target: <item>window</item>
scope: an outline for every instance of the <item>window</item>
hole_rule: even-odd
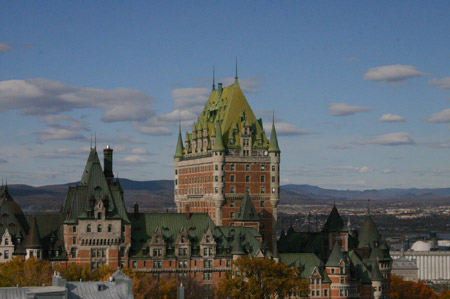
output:
[[[72,248],[71,251],[71,256],[72,258],[76,258],[76,248]],[[32,257],[31,253],[30,251],[30,254]]]
[[[215,187],[215,193],[218,193],[218,187]]]
[[[112,226],[110,223],[108,226],[108,232],[112,232]]]
[[[162,267],[162,261],[153,261],[153,268],[156,269],[161,269]]]
[[[328,296],[328,291],[326,288],[324,291],[324,296]]]
[[[275,165],[272,165],[272,171],[275,171]]]
[[[119,253],[120,257],[124,257],[125,256],[125,252],[124,248],[120,248],[120,252]]]
[[[233,175],[231,175],[231,182],[235,182],[235,176]]]
[[[97,219],[101,219],[102,218],[102,214],[100,211],[97,215]]]
[[[218,182],[218,176],[215,176],[215,182]]]
[[[91,257],[96,257],[96,250],[95,249],[91,249]]]
[[[263,194],[265,193],[265,187],[261,187],[260,193]]]
[[[203,280],[208,280],[206,281],[212,280],[212,273],[210,272],[204,272],[203,275]]]
[[[272,182],[275,182],[275,176],[272,176]]]
[[[246,166],[246,171],[250,171],[250,166],[248,163]]]
[[[9,259],[9,250],[5,250],[4,253],[4,259]]]
[[[230,212],[230,218],[234,218],[234,212]]]
[[[212,268],[213,266],[212,260],[205,260],[204,263],[204,268]]]
[[[247,186],[246,188],[246,192],[249,193],[250,193],[250,187]]]
[[[260,178],[260,182],[265,182],[265,176],[261,176]]]
[[[345,281],[344,277],[340,277],[340,283],[343,284],[345,283]]]
[[[231,186],[231,190],[230,191],[231,193],[235,193],[235,187],[233,186]]]
[[[215,168],[216,172],[218,169],[218,165],[216,163]]]
[[[126,232],[125,231],[125,226],[122,226],[122,233]]]
[[[91,232],[91,225],[89,224],[88,223],[86,231],[89,232]]]
[[[137,265],[136,261],[133,261],[132,263],[132,267],[135,268],[137,267]]]
[[[264,201],[260,201],[260,207],[264,207],[265,206],[265,202]]]
[[[233,164],[231,164],[230,168],[233,172],[235,169],[235,165]]]
[[[75,244],[76,244],[76,237],[73,237],[72,239],[72,243]]]
[[[102,249],[102,257],[106,257],[106,249]]]
[[[76,233],[74,232],[78,231],[75,229],[78,227],[74,226],[72,228],[72,232]]]
[[[203,248],[203,256],[207,256],[208,254],[207,248]]]
[[[235,206],[235,202],[234,201],[230,201],[230,207],[234,207]]]
[[[265,170],[265,165],[263,163],[261,166],[261,171]]]
[[[186,261],[178,261],[178,268],[188,268],[188,262]]]
[[[335,273],[335,269],[333,267],[331,270],[332,275],[333,274]]]
[[[276,190],[274,186],[272,189],[272,194],[275,194],[275,190]]]
[[[7,238],[5,238],[4,243],[4,245],[9,245],[9,239]]]
[[[97,228],[97,232],[102,232],[102,225],[100,224],[98,224]]]
[[[246,182],[250,182],[250,177],[248,174],[246,177]]]

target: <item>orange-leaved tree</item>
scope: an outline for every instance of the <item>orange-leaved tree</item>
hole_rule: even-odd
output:
[[[30,286],[51,285],[52,270],[50,264],[46,261],[40,261],[34,258],[30,258],[26,260],[19,258],[13,258],[12,260],[4,263],[0,263],[0,287],[12,287],[17,285],[22,286]]]
[[[308,296],[309,292],[309,285],[305,279],[301,278],[300,274],[297,269],[288,267],[282,263],[273,260],[268,258],[254,258],[245,256],[238,259],[232,263],[232,267],[233,271],[226,273],[225,277],[219,282],[216,293],[220,298],[230,297],[233,298],[266,298],[270,295],[270,298],[282,298],[290,295],[294,293],[298,295]]]
[[[420,299],[424,298],[431,299],[438,299],[439,297],[430,287],[424,284],[419,282],[420,283],[409,281],[405,281],[402,277],[395,275],[391,275],[391,293],[390,295],[392,299],[402,299],[406,298],[415,299]]]

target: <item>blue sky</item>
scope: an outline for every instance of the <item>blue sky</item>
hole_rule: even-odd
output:
[[[274,108],[282,155],[282,183],[308,184],[340,189],[362,189],[400,187],[450,187],[450,1],[297,1],[283,2],[253,1],[179,1],[5,1],[0,5],[0,174],[11,183],[23,183],[38,186],[79,180],[89,149],[91,133],[97,135],[97,148],[101,149],[109,143],[114,150],[115,173],[122,177],[138,180],[169,179],[173,178],[173,160],[178,120],[182,122],[183,131],[188,130],[207,99],[211,84],[212,67],[215,66],[217,81],[229,84],[234,76],[234,57],[238,57],[240,83],[257,117],[262,117],[268,129]]]

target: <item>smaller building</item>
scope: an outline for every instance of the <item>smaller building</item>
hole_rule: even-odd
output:
[[[399,276],[403,278],[404,280],[418,282],[418,277],[419,270],[418,268],[415,260],[411,260],[406,258],[402,249],[400,258],[396,259],[393,260],[391,274]]]
[[[132,280],[119,270],[117,270],[109,279],[108,281],[80,282],[68,282],[57,273],[56,272],[52,279],[52,286],[30,287],[16,287],[0,288],[0,298],[17,299],[43,298],[62,299],[77,299],[81,298],[86,299],[99,299],[103,298],[126,299],[133,299],[132,288]]]

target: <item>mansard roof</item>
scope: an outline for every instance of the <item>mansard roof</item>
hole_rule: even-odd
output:
[[[38,226],[36,221],[36,217],[32,217],[31,225],[30,229],[26,238],[24,246],[28,249],[33,248],[43,248],[40,235],[39,232]]]
[[[327,275],[323,269],[324,263],[313,253],[281,253],[280,256],[280,261],[289,267],[294,267],[299,268],[301,272],[301,276],[305,278],[309,278],[313,272],[316,267],[323,278]]]
[[[96,201],[106,199],[108,200],[108,217],[119,217],[128,222],[128,219],[123,199],[123,191],[119,181],[107,180],[101,166],[96,149],[92,147],[79,185],[69,187],[63,207],[63,213],[66,218],[65,222],[74,222],[80,217],[87,217],[92,209],[90,201],[89,200],[93,197]]]
[[[242,246],[247,253],[254,254],[260,249],[261,245],[258,240],[262,236],[252,228],[242,227],[224,227],[216,226],[208,214],[194,213],[187,217],[186,214],[176,213],[171,214],[167,213],[128,213],[131,224],[131,256],[136,257],[146,257],[146,250],[150,244],[153,237],[159,228],[167,248],[174,248],[174,245],[183,228],[186,230],[189,240],[190,246],[194,249],[192,255],[200,255],[199,248],[202,238],[205,232],[209,228],[217,245],[217,255],[229,256],[236,241],[235,235],[241,235],[243,239]]]
[[[345,232],[346,228],[342,219],[335,205],[334,205],[332,210],[322,230],[324,232]]]
[[[238,211],[235,217],[236,222],[237,221],[259,221],[260,219],[253,204],[252,200],[249,195],[248,192],[246,192],[243,199],[241,203]]]

